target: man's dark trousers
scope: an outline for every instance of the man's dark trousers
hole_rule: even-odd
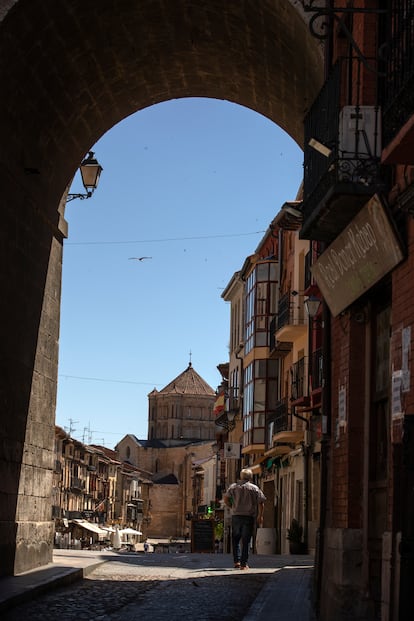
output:
[[[233,556],[235,564],[240,562],[241,566],[246,566],[248,559],[250,541],[253,534],[254,526],[254,520],[253,516],[234,515],[232,518],[232,534]]]

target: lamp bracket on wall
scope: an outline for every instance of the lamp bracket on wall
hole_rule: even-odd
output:
[[[370,64],[354,39],[351,31],[347,25],[347,17],[356,14],[373,14],[377,15],[384,14],[389,14],[389,9],[385,8],[359,8],[351,6],[340,7],[330,6],[315,4],[316,0],[302,0],[302,5],[305,13],[313,13],[309,21],[309,28],[312,35],[320,40],[326,40],[331,34],[334,21],[337,23],[342,33],[346,38],[357,56],[368,70],[379,76],[385,76],[385,73],[378,71],[377,68]]]
[[[82,200],[87,199],[91,197],[93,193],[90,191],[86,193],[71,193],[67,195],[66,202],[69,202],[76,199],[80,199]]]

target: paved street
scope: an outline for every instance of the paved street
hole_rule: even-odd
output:
[[[68,586],[51,590],[30,601],[3,612],[2,621],[38,620],[47,621],[79,621],[84,620],[105,621],[129,621],[146,618],[155,621],[181,621],[185,615],[201,621],[229,621],[245,619],[251,621],[261,616],[263,604],[258,596],[268,590],[275,576],[289,568],[289,584],[295,584],[301,597],[307,597],[308,573],[311,562],[309,557],[255,555],[251,557],[250,569],[245,572],[233,569],[231,555],[193,554],[126,554],[116,556],[98,566],[87,577]],[[304,575],[306,580],[305,589],[300,583]]]

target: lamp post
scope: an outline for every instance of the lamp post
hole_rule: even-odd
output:
[[[90,198],[97,187],[101,173],[103,169],[94,156],[94,152],[90,151],[81,163],[79,167],[84,187],[85,187],[86,193],[68,193],[66,200],[68,202],[77,198],[82,200]]]

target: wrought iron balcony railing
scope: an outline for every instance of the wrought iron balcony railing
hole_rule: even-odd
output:
[[[306,358],[302,358],[292,365],[291,370],[291,397],[292,401],[295,401],[307,396],[308,396],[308,377],[307,368],[308,366]]]
[[[270,323],[269,332],[269,348],[271,357],[277,357],[281,358],[287,355],[292,349],[292,342],[286,341],[278,341],[276,337],[278,329],[278,317],[277,315],[272,318]]]
[[[312,282],[312,275],[311,271],[312,263],[312,253],[310,250],[305,256],[305,270],[304,283],[304,287],[305,291],[307,289],[311,286]]]
[[[413,114],[414,109],[414,4],[411,0],[399,0],[393,3],[392,19],[387,21],[384,26],[387,30],[383,37],[387,42],[387,52],[381,66],[380,93],[380,99],[383,112],[383,128],[384,148],[393,139],[401,128]]]
[[[323,381],[323,357],[322,348],[321,348],[314,351],[312,355],[311,371],[312,391],[322,387]]]
[[[289,411],[288,402],[288,398],[284,398],[277,402],[273,418],[274,424],[273,433],[279,433],[279,432],[291,430],[291,416]]]
[[[364,73],[368,72],[360,59],[351,57],[338,60],[305,119],[304,174],[303,224],[301,232],[301,237],[330,242],[352,219],[364,204],[382,185],[379,168],[381,148],[381,134],[380,111],[378,107],[364,105],[358,96],[368,79]]]
[[[297,301],[296,296],[292,298],[292,293],[289,291],[280,298],[278,306],[277,323],[276,327],[277,331],[281,330],[284,326],[303,326],[305,323],[304,307],[300,299]],[[298,297],[303,298],[303,295]]]

